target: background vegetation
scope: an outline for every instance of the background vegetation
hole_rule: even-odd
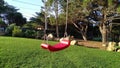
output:
[[[20,12],[19,13],[15,6],[10,5],[3,0],[1,0],[0,3],[0,26],[1,28],[5,28],[5,35],[10,36],[22,37],[33,38],[42,38],[44,29],[45,27],[45,23],[47,23],[48,29],[47,28],[47,33],[51,33],[56,37],[62,37],[64,36],[65,28],[65,24],[67,20],[68,29],[67,27],[68,36],[69,35],[76,37],[74,38],[79,38],[85,40],[85,41],[90,40],[94,40],[94,38],[101,38],[99,39],[103,42],[106,42],[107,40],[107,34],[110,34],[109,27],[111,22],[107,22],[112,20],[111,17],[114,17],[119,11],[119,1],[117,0],[116,1],[112,0],[105,0],[101,2],[101,0],[75,0],[77,1],[72,0],[68,0],[68,3],[67,0],[51,0],[45,1],[47,0],[42,0],[44,4],[45,5],[40,8],[41,10],[40,12],[38,11],[35,16],[30,18],[30,21],[26,21],[26,20]],[[113,34],[117,34],[113,32],[119,32],[118,28],[113,28],[116,30],[112,31]],[[89,17],[93,19],[96,23],[91,23],[89,19]],[[99,13],[103,15],[101,16],[94,14],[94,12],[98,12]],[[118,22],[116,23],[119,23],[119,19]],[[106,16],[105,14],[106,12]],[[116,31],[117,29],[118,31]],[[103,9],[100,9],[101,8]],[[41,34],[38,34],[39,33]]]

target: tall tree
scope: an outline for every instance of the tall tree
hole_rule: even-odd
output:
[[[9,12],[7,15],[7,19],[9,20],[9,24],[15,23],[16,25],[21,26],[25,24],[26,22],[26,18],[24,18],[22,14],[18,12],[12,13],[13,12]]]
[[[58,32],[59,28],[58,30],[58,25],[62,23],[58,23],[58,20],[60,22],[62,21],[57,19],[62,19],[64,18],[65,19],[66,14],[67,10],[68,10],[68,17],[67,22],[70,23],[74,24],[79,31],[82,35],[84,40],[86,41],[87,40],[86,36],[88,25],[87,21],[82,18],[85,18],[87,16],[81,13],[85,13],[85,12],[81,10],[84,10],[85,7],[81,5],[84,5],[82,4],[83,0],[79,0],[75,1],[71,0],[68,0],[69,1],[68,6],[70,6],[66,10],[67,4],[67,0],[48,0],[46,3],[47,8],[48,6],[47,10],[53,14],[53,15],[49,15],[52,16],[54,15],[53,11],[54,13],[55,11],[55,16],[56,17],[51,17],[53,21],[53,18],[55,18],[56,20],[56,33],[58,38],[59,36],[59,32],[58,34],[59,30]],[[81,22],[76,20],[80,20],[84,23],[80,24],[77,25],[76,23]],[[58,13],[59,12],[61,13]]]
[[[55,0],[55,9],[56,21],[56,33],[58,38],[59,38],[59,34],[58,21],[58,0]]]
[[[88,14],[86,10],[87,10],[83,2],[87,2],[86,1],[80,0],[74,0],[76,1],[72,0],[67,0],[69,1],[68,4],[68,9],[67,8],[66,10],[67,4],[66,2],[68,1],[64,0],[60,0],[62,1],[60,2],[64,13],[67,12],[67,9],[68,11],[68,23],[72,23],[78,30],[79,34],[80,32],[82,36],[85,41],[87,41],[87,36],[86,36],[88,25],[88,21],[87,23],[86,17]],[[86,0],[88,1],[90,0]]]
[[[59,23],[58,23],[58,18],[59,16],[58,15],[59,14],[59,10],[58,10],[59,9],[59,2],[60,0],[47,0],[46,5],[47,5],[48,9],[49,12],[52,11],[53,14],[55,14],[55,19],[57,20],[55,22],[56,23],[56,33],[58,38],[59,37]],[[50,14],[52,14],[50,13]],[[51,15],[50,15],[51,16]],[[53,16],[53,15],[52,16]]]
[[[107,41],[108,41],[108,30],[109,30],[109,25],[110,25],[110,23],[109,20],[112,20],[112,17],[114,16],[115,12],[117,10],[113,9],[113,6],[111,5],[112,0],[93,0],[91,5],[93,5],[92,7],[94,7],[94,8],[92,8],[91,12],[95,12],[95,13],[93,13],[93,15],[92,16],[94,16],[95,19],[99,19],[97,21],[99,21],[99,25],[98,26],[99,26],[99,30],[100,30],[102,37],[102,42],[105,47],[107,45]],[[102,13],[102,15],[99,15],[100,13]],[[95,4],[98,6],[94,7],[95,6]],[[100,18],[98,18],[99,16]],[[95,15],[94,14],[95,14]],[[112,14],[112,15],[111,14]]]
[[[3,11],[4,12],[5,7],[4,6],[5,3],[4,0],[0,0],[0,15]]]
[[[2,14],[2,16],[3,16],[5,21],[10,21],[8,22],[10,23],[6,22],[8,23],[6,24],[16,23],[16,25],[20,25],[20,26],[26,23],[26,18],[24,18],[22,14],[18,12],[17,13],[18,9],[17,10],[14,6],[10,5],[6,2],[3,1],[5,0],[0,0],[0,14]]]

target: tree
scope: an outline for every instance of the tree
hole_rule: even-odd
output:
[[[39,12],[36,12],[36,16],[31,18],[30,20],[33,22],[37,23],[43,26],[44,26],[45,22],[45,12],[43,11]]]
[[[110,4],[112,4],[112,0],[101,0],[103,1],[99,0],[95,1],[97,0],[93,0],[92,3],[89,4],[92,5],[91,9],[92,15],[91,13],[91,18],[95,19],[93,20],[96,21],[97,25],[98,24],[100,32],[101,32],[102,38],[102,42],[105,47],[107,45],[108,37],[109,30],[110,24],[111,23],[110,20],[112,20],[116,13],[116,9],[112,8],[115,7]]]
[[[58,11],[59,7],[59,0],[47,0],[45,4],[46,4],[46,6],[47,8],[48,6],[47,11],[51,11],[55,12],[55,19],[56,19],[55,21],[56,25],[55,23],[56,27],[56,33],[58,38],[59,36],[59,24],[58,19],[59,9]],[[52,16],[53,16],[53,15],[52,14]]]
[[[54,22],[58,22],[56,20],[60,21],[59,22],[58,25],[62,24],[65,20],[66,14],[67,11],[68,10],[68,20],[66,21],[70,24],[73,24],[77,29],[79,33],[81,33],[82,36],[85,41],[87,41],[87,35],[86,35],[88,30],[86,29],[88,29],[88,25],[93,24],[96,26],[99,26],[99,29],[101,33],[102,37],[102,42],[105,44],[107,40],[107,35],[109,23],[108,24],[109,18],[110,20],[113,15],[114,17],[114,12],[113,7],[115,6],[112,6],[112,0],[68,0],[69,1],[67,5],[67,0],[47,0],[48,1],[44,2],[46,7],[41,8],[43,9],[45,14],[42,14],[45,16],[41,17],[40,15],[38,19],[43,18],[42,20],[46,19],[44,18],[42,17],[46,16],[44,17],[48,17],[46,18],[50,20],[46,23],[48,23],[48,22],[53,25],[53,24],[57,24]],[[66,8],[68,4],[68,8],[68,9],[67,8],[66,10]],[[52,13],[54,10],[55,14]],[[45,22],[44,20],[43,22]],[[45,10],[46,9],[48,10]],[[46,14],[48,15],[45,15]]]
[[[65,24],[66,18],[67,17],[66,14],[68,9],[68,16],[67,23],[71,23],[75,25],[81,34],[82,34],[85,41],[87,40],[86,35],[88,26],[86,25],[88,25],[87,21],[83,19],[84,18],[87,16],[83,14],[82,13],[84,12],[80,10],[83,10],[84,6],[83,8],[82,3],[84,1],[78,1],[80,0],[75,1],[69,0],[69,5],[68,3],[69,8],[67,9],[66,10],[67,5],[67,1],[63,0],[49,0],[45,2],[44,0],[42,1],[45,3],[45,7],[42,7],[42,11],[43,9],[45,14],[44,13],[45,18],[46,16],[50,16],[46,18],[49,18],[49,22],[48,20],[47,23],[51,23],[53,26],[55,22],[56,28],[56,33],[58,38],[59,36],[59,32],[58,34],[59,31],[58,26],[62,24]],[[83,22],[82,24],[78,24],[78,25],[76,24],[80,22],[80,19],[82,23]],[[40,18],[44,18],[38,15],[40,20]],[[53,13],[54,11],[55,13],[56,14]],[[37,16],[36,19],[38,18]],[[82,17],[81,16],[82,14]]]
[[[85,7],[83,2],[87,2],[85,1],[79,0],[73,1],[75,0],[67,0],[69,1],[68,5],[68,9],[67,8],[66,10],[67,5],[66,2],[68,1],[65,0],[63,0],[60,2],[64,13],[67,12],[67,9],[68,11],[68,23],[72,23],[78,30],[79,34],[80,32],[82,36],[85,41],[87,41],[87,36],[86,36],[88,25],[88,21],[86,19],[87,14],[88,14],[85,8],[87,7]]]
[[[2,20],[0,17],[0,27],[6,27],[6,25]]]
[[[5,10],[6,11],[2,12],[7,14],[8,13],[14,13],[18,11],[20,9],[17,9],[13,6],[8,4],[8,3],[3,4],[6,6],[4,6]]]
[[[6,29],[5,31],[6,35],[12,36],[12,32],[14,28],[16,25],[17,24],[10,24]]]
[[[5,4],[4,0],[0,0],[0,15],[3,11],[4,13],[4,2]]]
[[[14,23],[18,26],[21,26],[25,24],[26,22],[26,18],[23,17],[21,13],[17,12],[13,13],[12,11],[12,13],[8,13],[7,16],[8,21],[9,19],[9,24]]]
[[[52,25],[53,25],[57,24],[54,22],[56,21],[55,16],[51,15],[50,15],[49,19],[49,23]]]
[[[57,37],[59,37],[59,33],[58,22],[58,2],[60,1],[56,0],[55,1],[55,9],[56,21],[56,29]]]
[[[15,6],[10,5],[2,0],[0,2],[0,16],[2,14],[4,18],[4,20],[8,20],[10,22],[6,24],[16,23],[16,25],[20,25],[21,26],[26,23],[26,18],[24,18],[20,12],[16,12],[19,10],[14,7]]]

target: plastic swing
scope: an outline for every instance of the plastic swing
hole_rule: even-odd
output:
[[[42,43],[41,46],[43,49],[46,49],[52,52],[59,51],[64,49],[70,46],[70,42],[71,42],[69,38],[70,37],[68,37],[61,39],[60,42],[54,45],[51,45],[46,43]]]
[[[70,40],[68,39],[69,40],[64,39],[62,40],[58,43],[52,46],[53,45],[42,43],[41,46],[43,49],[47,49],[52,52],[57,51],[58,51],[62,50],[70,46]]]

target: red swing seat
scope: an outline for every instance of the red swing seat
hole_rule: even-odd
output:
[[[70,46],[70,40],[63,40],[61,41],[53,46],[52,46],[48,44],[44,44],[46,43],[41,44],[41,46],[43,49],[47,49],[52,52],[62,50]]]

